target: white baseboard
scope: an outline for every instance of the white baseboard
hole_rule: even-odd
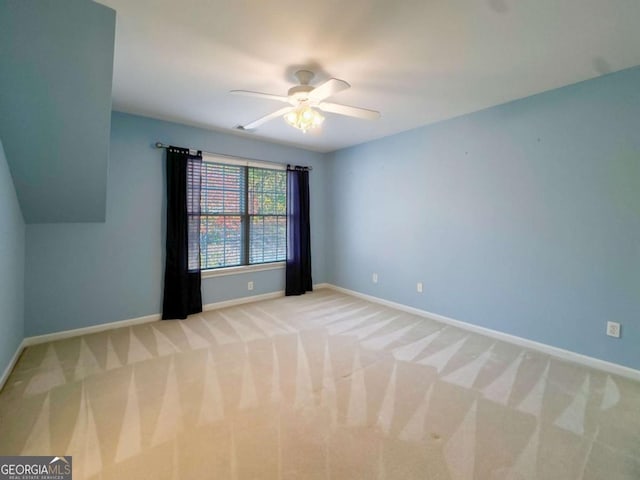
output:
[[[272,299],[282,297],[285,295],[285,291],[278,291],[269,293],[254,295],[250,296],[207,304],[203,306],[203,311],[208,311],[231,307],[243,304],[259,301]]]
[[[101,332],[118,328],[142,324],[160,320],[161,316],[159,313],[145,316],[106,323],[85,327],[29,337],[25,338],[23,342],[26,346],[30,346],[52,341],[60,340],[83,335]]]
[[[0,378],[0,392],[1,392],[21,354],[26,345],[24,339],[19,345],[11,359],[9,363],[6,367]]]
[[[349,295],[420,316],[428,318],[473,332],[504,341],[526,348],[544,353],[567,361],[577,363],[592,368],[635,380],[640,382],[640,371],[632,368],[599,359],[531,340],[484,327],[479,326],[420,309],[351,290],[331,284],[324,284],[328,288]]]
[[[161,319],[161,314],[158,313],[145,316],[106,323],[91,326],[34,336],[23,339],[23,346],[30,346],[47,342],[53,341],[120,328],[153,322]],[[207,304],[203,305],[203,311],[207,311],[230,307],[242,304],[276,298],[284,296],[284,291],[277,291],[264,294],[255,295],[217,302]]]

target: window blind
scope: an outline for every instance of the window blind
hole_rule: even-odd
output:
[[[230,164],[202,162],[202,173],[200,220],[200,261],[202,269],[207,269],[281,261],[286,258],[286,171],[242,165],[237,162]]]

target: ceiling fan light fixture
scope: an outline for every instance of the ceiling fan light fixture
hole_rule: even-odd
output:
[[[284,118],[287,123],[293,127],[303,131],[304,134],[308,130],[319,127],[324,122],[324,116],[314,109],[307,105],[302,105],[284,115]]]

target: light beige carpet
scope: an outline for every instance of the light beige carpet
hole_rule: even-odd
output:
[[[411,315],[327,290],[301,296],[277,299],[192,316],[187,321],[163,321],[34,346],[24,352],[0,397],[0,454],[74,455],[74,479],[509,479],[607,480],[640,478],[640,384]]]

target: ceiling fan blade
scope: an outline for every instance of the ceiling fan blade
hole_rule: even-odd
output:
[[[332,103],[323,102],[318,104],[318,108],[323,111],[362,119],[373,120],[380,118],[380,112],[373,110],[350,106]]]
[[[287,96],[283,96],[277,95],[258,92],[249,91],[241,90],[233,90],[228,93],[236,95],[240,95],[260,98],[281,101],[289,104],[289,99]]]
[[[309,94],[309,99],[313,102],[319,102],[325,99],[334,95],[339,92],[344,90],[350,88],[350,84],[345,81],[333,78],[331,78],[322,84],[312,90]]]
[[[294,109],[294,107],[285,107],[274,112],[264,116],[252,122],[241,127],[242,130],[250,130],[255,128],[272,119],[285,114]]]

